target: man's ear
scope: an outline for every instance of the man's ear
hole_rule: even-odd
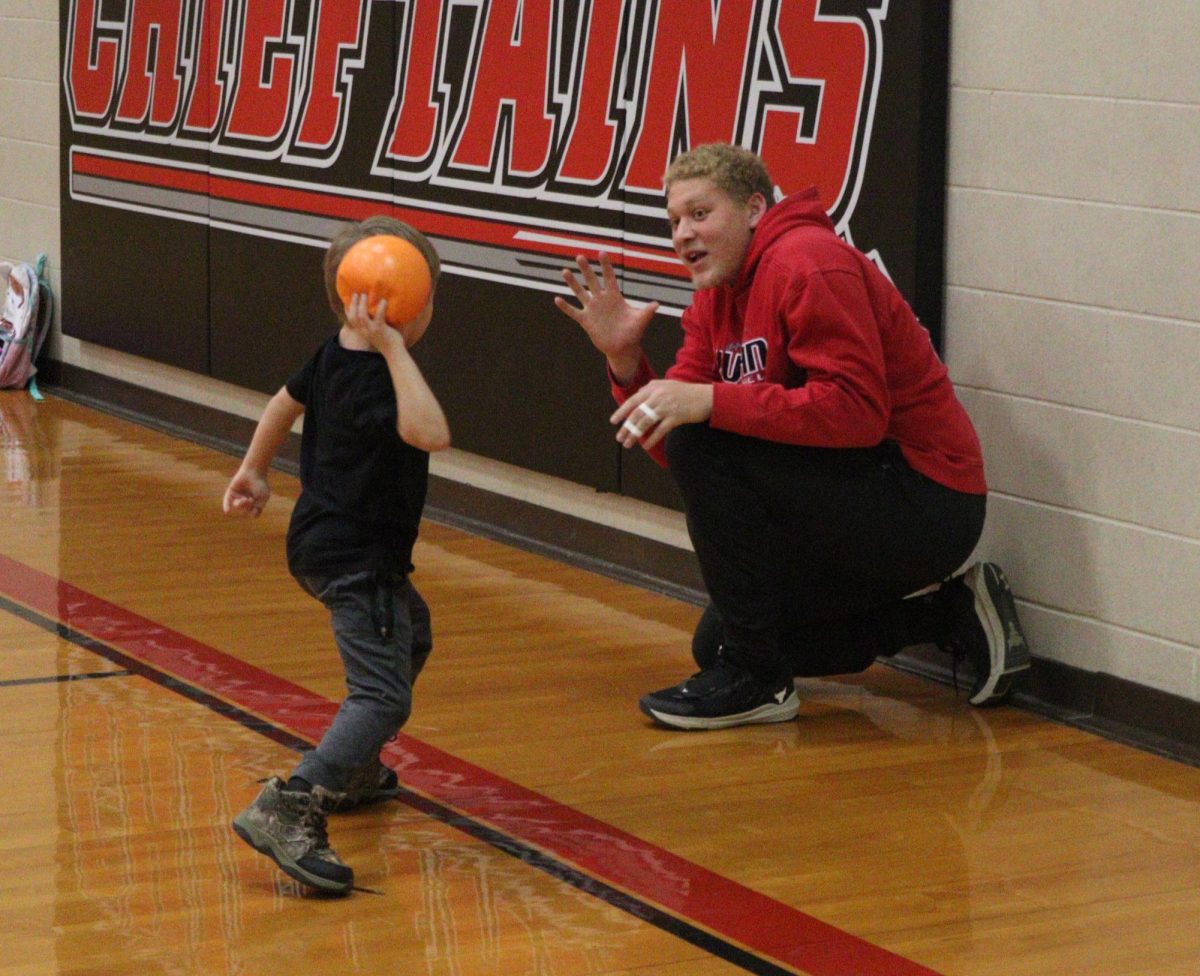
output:
[[[751,195],[747,201],[747,205],[749,217],[749,227],[754,228],[765,212],[767,208],[767,201],[761,193],[756,192]]]

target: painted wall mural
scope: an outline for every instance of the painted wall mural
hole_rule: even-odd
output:
[[[558,270],[578,253],[613,255],[629,297],[663,303],[647,351],[664,367],[678,344],[678,314],[691,298],[687,276],[672,252],[663,211],[662,173],[675,153],[705,141],[736,141],[763,154],[783,194],[815,185],[839,232],[882,264],[937,337],[941,311],[947,10],[931,0],[156,0],[62,0],[63,325],[67,334],[263,391],[273,391],[333,326],[319,276],[322,249],[338,224],[383,211],[407,220],[431,236],[445,263],[434,326],[421,350],[422,364],[445,402],[458,447],[598,487],[671,503],[670,488],[646,460],[621,456],[607,427],[608,395],[600,358],[549,300],[562,286]]]

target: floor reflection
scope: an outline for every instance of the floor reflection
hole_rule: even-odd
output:
[[[58,823],[53,923],[64,972],[83,958],[104,959],[103,972],[255,972],[278,967],[305,972],[317,956],[324,971],[537,974],[611,972],[632,943],[663,940],[629,915],[394,801],[331,821],[331,838],[344,859],[355,865],[363,883],[382,892],[338,903],[312,896],[236,840],[227,825],[238,807],[253,796],[260,778],[292,761],[292,753],[134,676],[113,680],[69,683],[57,688],[56,772]]]
[[[58,475],[60,453],[58,449],[61,420],[51,410],[39,410],[38,404],[28,392],[23,390],[0,390],[0,474],[11,498],[23,505],[34,506],[41,505],[43,486]]]

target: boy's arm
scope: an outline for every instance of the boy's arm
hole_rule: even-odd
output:
[[[272,494],[266,480],[271,464],[295,422],[304,411],[304,406],[289,395],[285,386],[277,392],[269,402],[256,428],[242,464],[231,480],[223,498],[223,511],[228,515],[258,517]]]
[[[386,320],[386,302],[380,302],[374,315],[369,314],[366,295],[354,295],[346,309],[346,326],[359,334],[384,357],[389,369],[397,402],[397,431],[402,440],[414,447],[429,452],[439,451],[450,447],[450,430],[442,408],[410,354],[403,329],[388,326]],[[431,305],[421,315],[431,315]]]
[[[376,346],[388,365],[397,400],[397,431],[402,440],[418,449],[434,452],[449,448],[451,439],[448,423],[440,404],[425,380],[399,333],[389,328],[394,337],[383,340]]]

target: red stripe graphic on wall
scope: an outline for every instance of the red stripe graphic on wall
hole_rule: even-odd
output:
[[[689,277],[671,248],[662,242],[635,242],[592,226],[517,221],[508,215],[466,208],[457,209],[361,191],[345,191],[128,154],[77,147],[70,149],[70,194],[76,200],[221,227],[244,233],[324,248],[340,224],[384,212],[417,226],[436,243],[445,271],[554,291],[563,291],[560,269],[578,254],[609,253],[624,280],[624,291],[632,300],[656,300],[677,313],[691,301]]]

